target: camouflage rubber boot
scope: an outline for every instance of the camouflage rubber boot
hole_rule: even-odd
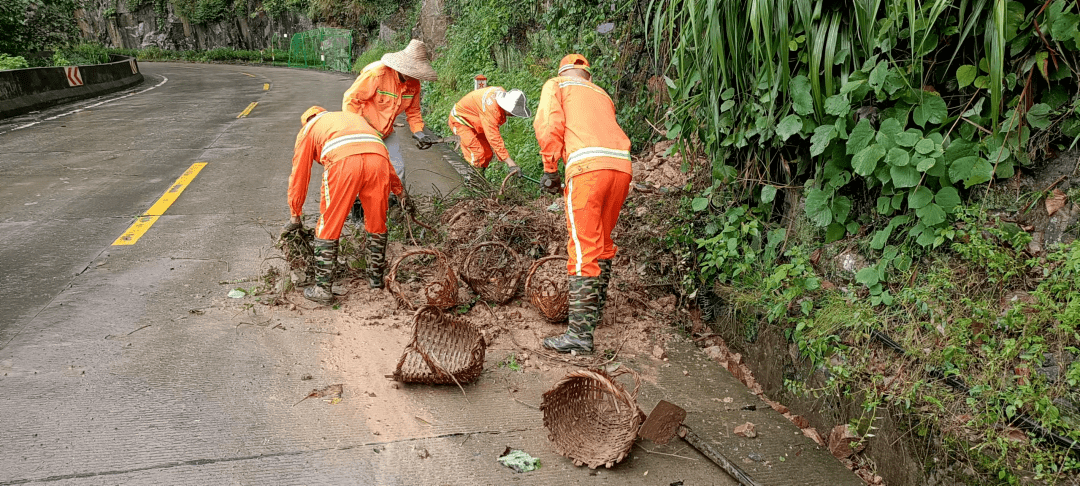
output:
[[[608,290],[611,279],[612,271],[612,259],[599,259],[598,264],[600,268],[599,283],[599,299],[597,315],[597,323],[603,322],[603,313],[608,296]]]
[[[574,352],[593,352],[593,333],[597,320],[600,295],[599,290],[599,277],[589,277],[569,276],[569,303],[568,330],[563,334],[543,339],[543,346],[562,353]]]
[[[333,302],[332,283],[332,276],[336,260],[338,244],[338,240],[325,240],[316,238],[313,243],[314,259],[314,274],[315,284],[304,289],[304,298],[322,304],[329,304]]]
[[[371,233],[367,233],[367,274],[370,287],[374,289],[380,289],[384,287],[384,275],[387,265],[385,252],[388,241],[388,233],[379,234]]]

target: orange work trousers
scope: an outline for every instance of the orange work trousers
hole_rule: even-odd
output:
[[[597,260],[613,258],[618,250],[611,238],[611,234],[617,222],[621,208],[628,195],[632,177],[629,173],[613,170],[597,170],[578,174],[570,179],[564,187],[568,230],[568,275],[596,277],[601,273]]]
[[[453,133],[460,137],[460,149],[465,160],[471,165],[478,168],[487,168],[493,155],[493,151],[486,137],[477,133],[474,129],[459,123],[452,116],[448,123]]]
[[[338,239],[347,216],[351,209],[355,200],[359,197],[364,213],[365,230],[370,233],[382,234],[387,232],[386,218],[390,188],[391,166],[387,158],[380,154],[364,153],[350,156],[328,167],[324,167],[320,191],[320,217],[316,227],[315,238],[327,240],[334,240]]]

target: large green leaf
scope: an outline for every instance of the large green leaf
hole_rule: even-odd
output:
[[[908,166],[897,167],[893,165],[890,169],[890,176],[895,187],[900,188],[913,187],[917,185],[921,179],[921,175],[914,167]]]
[[[916,210],[917,217],[918,215],[921,222],[927,226],[935,226],[944,222],[946,218],[946,212],[938,205],[932,203]]]
[[[925,138],[916,143],[914,149],[920,154],[925,155],[934,152],[936,145],[932,139]]]
[[[844,225],[837,222],[832,222],[828,227],[826,231],[826,244],[842,239],[846,235],[847,231],[846,227]]]
[[[972,65],[962,65],[957,69],[956,76],[959,87],[962,88],[971,85],[975,79],[978,73],[976,66]]]
[[[1031,126],[1040,129],[1045,129],[1049,127],[1051,122],[1049,118],[1051,110],[1050,106],[1044,103],[1039,103],[1031,106],[1026,115],[1026,119]]]
[[[851,106],[847,96],[845,95],[834,95],[827,98],[824,105],[826,114],[842,117],[846,117],[850,112]]]
[[[953,187],[945,187],[938,191],[938,192],[934,199],[934,200],[941,208],[947,212],[951,212],[954,208],[960,204],[961,200],[957,189]]]
[[[810,156],[815,157],[822,154],[828,146],[831,140],[836,137],[836,129],[834,125],[822,125],[815,128],[811,141]]]
[[[709,204],[709,199],[702,197],[697,197],[692,200],[692,204],[691,205],[694,212],[699,212],[707,208]]]
[[[800,116],[796,114],[790,114],[781,120],[777,126],[776,132],[782,141],[786,141],[791,136],[799,132],[803,127],[803,122]]]
[[[809,220],[819,227],[827,227],[832,221],[832,213],[830,207],[829,200],[831,196],[831,192],[827,192],[816,188],[812,188],[808,190],[805,203],[805,209]]]
[[[878,272],[876,268],[872,267],[867,267],[859,270],[856,274],[856,281],[864,284],[868,286],[873,286],[879,282]]]
[[[878,162],[885,156],[886,152],[885,148],[879,144],[875,144],[864,148],[854,155],[852,159],[852,167],[855,172],[860,175],[866,177],[870,175],[875,171]]]
[[[888,71],[888,63],[882,59],[869,74],[868,84],[876,90],[880,90],[881,89]]]
[[[772,185],[764,185],[761,189],[761,199],[762,203],[769,203],[773,201],[777,192],[777,187]]]
[[[971,177],[975,166],[981,158],[973,155],[969,156],[960,157],[952,161],[949,165],[949,175],[952,182],[955,183],[966,180]]]
[[[978,154],[976,144],[964,139],[957,139],[952,141],[944,153],[944,161],[951,164],[954,161],[962,157],[976,155]]]
[[[833,214],[833,218],[834,222],[842,223],[847,221],[849,215],[852,207],[852,203],[851,199],[845,196],[836,196],[833,200],[831,207]]]
[[[894,144],[897,137],[903,130],[902,123],[898,119],[891,117],[882,120],[878,132],[878,141],[883,141],[887,139],[890,147]]]
[[[948,109],[942,97],[935,93],[924,93],[924,98],[918,107],[922,109],[927,122],[934,124],[941,124],[948,116]]]
[[[867,146],[873,139],[876,132],[874,130],[867,119],[861,119],[850,133],[848,139],[846,146],[846,153],[850,155],[857,153]]]
[[[909,129],[896,135],[895,140],[896,144],[902,147],[907,147],[909,148],[914,147],[917,142],[922,139],[922,132],[916,129]]]
[[[926,172],[931,169],[936,165],[937,159],[926,157],[924,158],[920,158],[916,163],[916,169],[920,172]]]
[[[899,147],[894,147],[887,152],[887,163],[894,166],[905,166],[909,164],[910,160],[910,155],[908,151]]]
[[[794,111],[800,115],[811,115],[814,111],[813,99],[809,80],[806,76],[800,75],[791,79],[789,86]]]
[[[913,209],[919,209],[931,203],[934,197],[933,192],[925,186],[921,186],[909,194],[908,201],[909,207]]]

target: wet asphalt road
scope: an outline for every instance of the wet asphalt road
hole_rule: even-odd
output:
[[[189,325],[224,289],[218,282],[257,275],[273,237],[287,218],[286,187],[300,112],[314,104],[337,110],[352,75],[250,66],[143,63],[144,83],[126,92],[0,122],[0,288],[0,464],[0,485],[46,482],[89,484],[236,484],[357,482],[365,477],[362,467],[348,466],[355,476],[321,477],[311,464],[330,452],[311,452],[346,433],[347,423],[333,423],[331,432],[309,428],[299,433],[281,433],[282,423],[320,424],[321,417],[280,417],[266,410],[275,388],[266,384],[270,375],[289,375],[289,369],[318,369],[316,342],[244,337],[230,326]],[[195,163],[207,163],[172,206],[131,246],[112,246],[114,241]],[[424,172],[405,182],[419,193],[434,186],[447,193],[457,184],[457,173],[433,152]],[[312,190],[304,213],[318,214],[318,194]],[[237,118],[253,101],[258,103],[246,118]],[[416,148],[400,147],[408,158]]]

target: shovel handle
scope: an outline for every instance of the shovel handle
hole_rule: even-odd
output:
[[[685,439],[688,443],[723,469],[743,486],[762,486],[754,480],[744,471],[717,451],[712,445],[702,439],[686,426],[682,425],[679,429],[679,435]]]

